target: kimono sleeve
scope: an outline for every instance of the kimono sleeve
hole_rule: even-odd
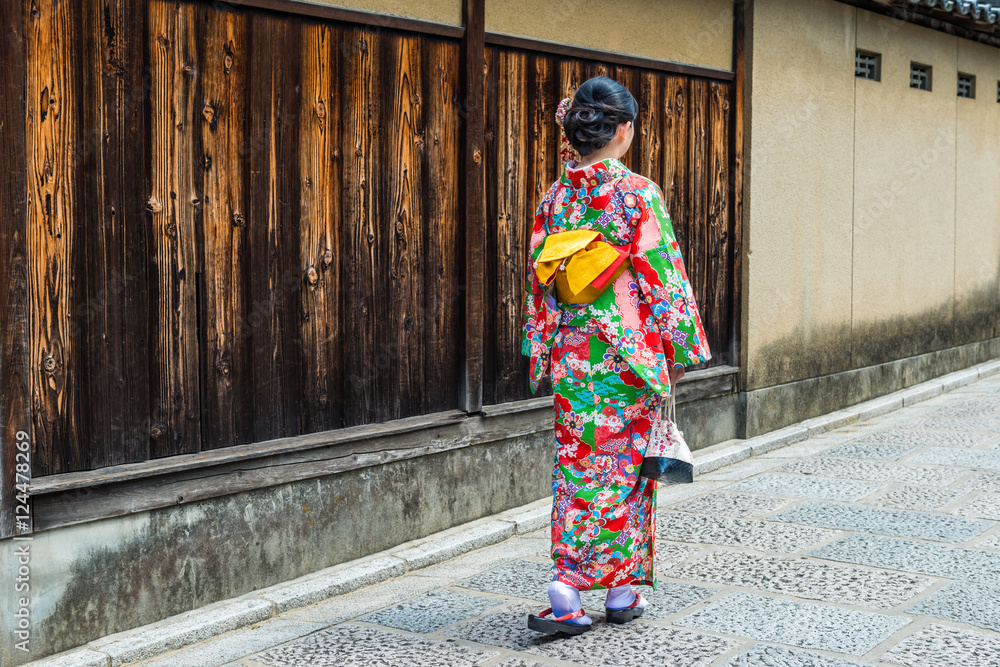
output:
[[[542,200],[537,209],[532,232],[529,242],[525,281],[523,313],[522,354],[529,357],[529,380],[532,393],[536,392],[541,381],[549,372],[550,351],[558,325],[559,313],[558,304],[547,287],[541,284],[534,270],[537,259],[542,250],[551,208],[551,191]]]
[[[665,355],[671,367],[682,367],[697,364],[711,359],[711,354],[694,295],[659,187],[649,181],[641,186],[631,188],[637,210],[638,221],[634,237],[631,259],[643,300],[649,305],[655,325],[659,329]]]

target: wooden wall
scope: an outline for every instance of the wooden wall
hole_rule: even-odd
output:
[[[7,422],[31,420],[34,477],[112,466],[467,407],[476,412],[479,385],[486,405],[530,397],[520,350],[521,305],[527,238],[538,199],[557,175],[555,105],[566,92],[597,72],[616,77],[636,94],[643,110],[626,164],[663,185],[718,365],[726,362],[732,332],[731,175],[728,155],[730,82],[493,45],[487,48],[484,104],[462,104],[463,88],[480,80],[462,65],[477,42],[444,35],[189,0],[32,0],[10,15],[8,40],[15,94],[0,104],[0,136],[11,146],[0,188],[4,198],[0,254],[6,264],[0,290],[5,354],[24,351],[1,369]],[[485,168],[485,202],[465,201],[472,172]],[[462,141],[484,106],[483,142]],[[469,212],[485,206],[483,223]]]
[[[608,75],[629,88],[641,106],[633,142],[623,161],[628,167],[660,184],[706,329],[713,357],[704,367],[733,363],[730,347],[734,308],[733,181],[730,159],[732,83],[634,67],[618,66],[492,45],[487,49],[486,110],[487,176],[486,362],[484,366],[484,404],[498,403],[531,397],[527,377],[527,358],[520,355],[522,303],[528,239],[537,204],[559,173],[559,130],[553,118],[558,102],[591,76]]]
[[[30,346],[35,476],[113,465],[444,410],[458,406],[459,337],[463,324],[458,270],[462,243],[458,212],[458,44],[455,40],[355,25],[316,22],[258,10],[225,11],[220,3],[113,0],[37,0],[25,4],[28,264],[31,319]]]

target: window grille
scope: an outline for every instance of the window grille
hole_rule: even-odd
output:
[[[958,96],[968,98],[975,98],[975,77],[971,75],[959,73],[958,78]]]
[[[910,86],[912,88],[929,91],[931,90],[931,67],[914,63],[911,63]]]
[[[880,54],[857,50],[856,55],[856,77],[876,81],[880,81]]]

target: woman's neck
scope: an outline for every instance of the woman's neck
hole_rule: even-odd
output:
[[[582,156],[581,159],[577,165],[577,168],[587,167],[606,160],[610,158],[615,158],[615,156],[612,152],[596,151],[586,156]]]

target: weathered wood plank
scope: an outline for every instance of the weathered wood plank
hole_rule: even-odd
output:
[[[422,412],[429,413],[458,407],[460,403],[457,382],[461,372],[461,346],[455,343],[463,334],[463,293],[462,289],[460,191],[460,124],[458,100],[460,79],[457,45],[443,40],[425,40],[426,53],[422,95],[426,103],[424,113],[424,181],[421,188],[425,193],[424,212],[426,242],[424,260],[425,308],[424,404]]]
[[[707,235],[708,217],[709,169],[708,161],[709,145],[708,125],[709,81],[691,80],[690,84],[689,111],[689,138],[687,162],[687,188],[689,195],[689,218],[683,221],[687,245],[684,256],[686,270],[698,304],[707,304],[709,278],[707,274],[709,247],[710,242]]]
[[[382,130],[378,125],[381,55],[380,36],[357,27],[345,32],[351,48],[343,52],[340,98],[343,102],[342,114],[343,196],[343,255],[341,275],[344,298],[342,310],[349,335],[345,336],[344,355],[346,424],[351,425],[375,421],[384,407],[379,406],[381,384],[378,370],[375,366],[378,298],[377,286],[382,280],[383,265],[378,261],[377,249],[382,245],[378,217],[379,138]]]
[[[463,406],[469,413],[480,412],[483,402],[483,361],[485,345],[484,335],[485,281],[486,216],[484,199],[486,170],[484,162],[485,134],[484,98],[485,94],[485,0],[464,0],[463,15],[465,30],[461,43],[460,57],[463,74],[462,97],[465,103],[465,114],[463,126],[461,171],[464,177],[463,205],[465,245],[465,356],[462,377]]]
[[[688,175],[689,145],[688,97],[689,93],[688,80],[675,76],[665,76],[664,81],[663,133],[664,154],[661,185],[667,210],[671,218],[675,234],[683,256],[687,262],[688,244],[688,230],[694,223],[690,216]]]
[[[146,460],[149,455],[149,310],[147,286],[150,242],[146,203],[149,177],[147,154],[149,147],[145,118],[145,5],[120,0],[103,3],[84,3],[82,122],[86,137],[82,154],[85,204],[81,211],[85,228],[87,307],[82,316],[86,320],[88,365],[85,378],[89,388],[91,427],[88,433],[89,468]]]
[[[27,198],[26,113],[25,93],[26,75],[25,30],[26,22],[22,7],[17,3],[1,3],[0,8],[0,75],[5,83],[5,94],[0,97],[0,143],[6,150],[6,167],[0,175],[0,306],[0,394],[3,399],[0,403],[0,539],[31,532],[31,516],[17,511],[17,485],[31,478],[32,443],[30,330],[28,294]],[[22,464],[20,478],[16,476],[18,464]]]
[[[301,233],[300,250],[306,273],[302,291],[304,376],[304,432],[312,432],[339,427],[343,419],[343,388],[340,373],[340,350],[344,325],[339,309],[340,277],[338,271],[340,247],[340,115],[338,44],[342,33],[331,25],[307,24],[302,27],[302,93],[300,117],[300,179]]]
[[[152,89],[150,99],[152,156],[151,171],[152,189],[147,205],[152,215],[153,246],[156,258],[150,283],[156,286],[157,313],[154,318],[153,367],[150,457],[157,457],[197,451],[200,447],[199,355],[197,336],[196,247],[196,209],[200,204],[194,171],[196,120],[195,87],[199,71],[196,39],[197,29],[193,5],[154,0],[149,4],[148,25]]]
[[[423,70],[420,38],[405,34],[386,35],[385,103],[381,107],[380,125],[384,128],[382,154],[386,167],[382,209],[385,213],[380,218],[388,271],[382,274],[387,290],[387,300],[375,304],[381,326],[378,356],[387,355],[392,371],[387,376],[387,418],[392,419],[422,411],[424,399],[423,375],[425,348],[424,282],[424,216],[425,200],[422,156],[425,144],[424,109],[421,93]]]
[[[495,279],[490,286],[494,293],[489,303],[495,318],[492,343],[508,353],[493,356],[493,383],[499,401],[520,396],[525,381],[523,365],[518,357],[522,334],[521,325],[527,247],[531,230],[529,226],[535,207],[530,201],[529,175],[533,172],[528,145],[531,126],[527,105],[527,82],[528,60],[525,54],[518,52],[500,52],[497,71],[502,74],[498,88],[499,117],[496,132],[496,163],[499,167],[495,218],[487,221],[496,251],[490,260],[496,263]]]
[[[252,14],[251,21],[250,117],[251,121],[249,255],[252,266],[250,285],[253,371],[254,436],[258,439],[269,439],[300,432],[301,384],[301,350],[294,349],[301,341],[301,288],[305,272],[301,265],[298,217],[300,196],[297,190],[299,158],[296,149],[297,122],[300,103],[297,96],[299,57],[289,58],[287,54],[299,54],[301,47],[296,25],[272,15]]]
[[[710,349],[720,355],[719,364],[724,361],[728,351],[724,348],[730,337],[729,320],[731,314],[730,288],[732,284],[730,242],[731,237],[730,202],[729,198],[731,179],[729,149],[731,118],[729,100],[731,83],[709,82],[709,107],[707,113],[708,139],[707,174],[708,179],[707,198],[706,238],[707,242],[704,292],[706,299],[703,318],[712,323],[706,331]]]
[[[662,75],[652,72],[641,72],[639,79],[639,86],[635,94],[640,109],[637,121],[636,135],[633,141],[639,144],[639,156],[635,170],[662,186],[661,181],[663,158],[662,134],[663,116]]]
[[[80,194],[79,160],[76,151],[81,146],[80,109],[80,86],[75,73],[80,45],[77,27],[83,19],[74,3],[56,0],[43,0],[23,4],[27,31],[26,94],[31,103],[26,105],[27,225],[32,412],[34,428],[33,472],[40,476],[88,467],[84,443],[86,407],[80,405],[85,393],[81,327],[74,318],[73,304],[82,301],[83,287],[82,244],[77,214]]]
[[[246,150],[250,46],[247,15],[240,12],[221,12],[209,7],[203,7],[199,40],[202,46],[201,96],[197,101],[195,121],[200,125],[202,153],[201,160],[203,191],[202,214],[203,242],[200,249],[205,288],[203,292],[205,361],[202,402],[202,450],[253,442],[252,379],[246,280],[250,271],[247,235],[248,208]]]

